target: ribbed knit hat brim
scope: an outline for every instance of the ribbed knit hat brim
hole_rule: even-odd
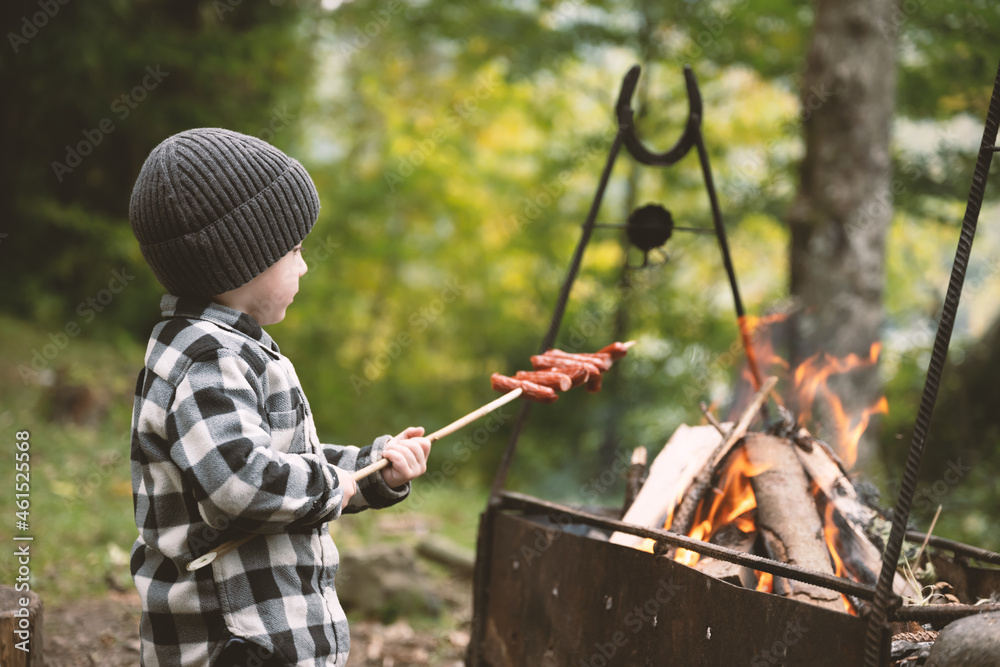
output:
[[[161,143],[150,153],[137,179],[130,202],[130,222],[145,259],[167,292],[180,296],[212,296],[244,285],[272,265],[304,239],[318,218],[319,199],[309,175],[300,163],[258,138],[218,128],[205,128],[180,132]]]

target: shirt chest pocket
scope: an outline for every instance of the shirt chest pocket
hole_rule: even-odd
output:
[[[295,409],[284,411],[272,411],[267,413],[267,420],[270,428],[271,440],[271,448],[286,453],[296,454],[306,452],[306,444],[304,406],[300,403]]]

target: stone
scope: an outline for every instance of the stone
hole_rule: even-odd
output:
[[[987,612],[967,617],[953,622],[942,630],[932,648],[925,667],[1000,667],[1000,612]]]
[[[437,616],[442,609],[442,601],[432,590],[428,573],[418,565],[416,553],[410,546],[398,545],[381,545],[341,552],[341,560],[336,579],[337,594],[346,613],[359,613],[368,618],[377,618],[386,623],[391,623],[399,617],[416,615]]]

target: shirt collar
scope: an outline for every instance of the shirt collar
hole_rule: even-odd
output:
[[[178,318],[197,319],[211,322],[229,330],[242,334],[256,341],[264,348],[280,355],[280,351],[277,344],[252,316],[237,310],[219,304],[209,299],[197,297],[179,297],[169,294],[162,296],[160,304],[163,318]]]

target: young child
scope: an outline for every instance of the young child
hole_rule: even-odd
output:
[[[322,444],[317,437],[312,413],[294,369],[262,326],[280,322],[298,289],[298,280],[306,271],[301,244],[318,217],[319,199],[309,175],[297,161],[257,138],[221,129],[194,129],[169,137],[152,151],[139,174],[130,202],[130,223],[147,262],[168,293],[161,301],[163,320],[153,328],[137,383],[132,422],[131,471],[138,538],[131,553],[131,570],[143,604],[140,662],[146,667],[344,666],[349,652],[348,624],[333,587],[339,558],[326,524],[344,513],[391,506],[408,496],[410,480],[424,473],[430,445],[421,428],[408,428],[394,438],[385,435],[364,448]],[[189,573],[186,564],[223,543],[250,533],[257,536],[205,567]],[[392,465],[356,484],[350,473],[384,457]]]

